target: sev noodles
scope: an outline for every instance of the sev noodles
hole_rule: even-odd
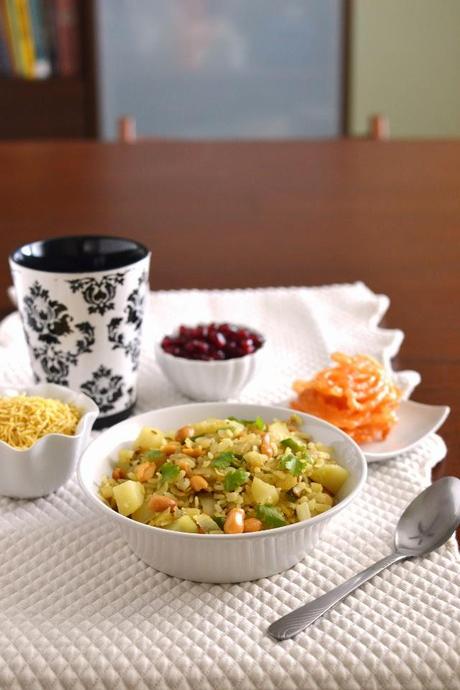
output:
[[[10,397],[0,397],[0,440],[15,448],[22,449],[30,448],[39,439],[48,434],[57,433],[68,435],[74,435],[81,414],[76,407],[56,399],[45,398],[37,396],[18,395]]]

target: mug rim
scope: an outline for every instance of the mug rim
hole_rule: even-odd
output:
[[[101,273],[130,267],[150,256],[151,252],[144,244],[133,239],[121,236],[97,234],[87,234],[83,235],[74,235],[50,237],[27,242],[15,248],[9,255],[9,262],[18,268],[53,274],[68,274]],[[108,265],[102,267],[88,265],[92,262],[89,254],[85,258],[89,263],[83,267],[78,265],[68,266],[61,269],[45,266],[50,257],[35,257],[29,254],[29,262],[27,255],[23,253],[25,249],[34,245],[44,245],[48,243],[56,244],[77,241],[85,242],[85,240],[107,240],[124,243],[129,243],[131,247],[120,248],[120,251],[113,253],[112,261],[108,261]]]

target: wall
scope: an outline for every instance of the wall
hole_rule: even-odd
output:
[[[460,59],[460,0],[355,0],[352,4],[351,65],[351,81],[349,119],[351,135],[364,135],[368,129],[368,117],[375,113],[384,113],[389,117],[391,137],[458,137],[460,133],[460,94],[459,81]]]

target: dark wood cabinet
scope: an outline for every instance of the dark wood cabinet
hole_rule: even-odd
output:
[[[97,134],[97,119],[95,77],[94,9],[92,0],[82,0],[80,8],[81,73],[76,77],[63,77],[55,76],[45,79],[29,79],[0,77],[0,139],[7,140],[24,139],[71,138],[94,138]]]

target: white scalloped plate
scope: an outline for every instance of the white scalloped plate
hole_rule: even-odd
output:
[[[373,462],[386,460],[409,450],[429,434],[434,432],[443,424],[450,412],[450,408],[446,406],[428,405],[409,400],[402,400],[398,412],[398,421],[385,440],[361,445],[363,451],[368,462]]]
[[[442,425],[450,413],[450,407],[424,404],[409,400],[402,400],[398,409],[398,422],[384,441],[365,444],[359,444],[365,456],[368,463],[383,461],[393,458],[409,450],[422,441],[426,436],[437,431]],[[290,400],[285,400],[276,404],[290,409]]]

